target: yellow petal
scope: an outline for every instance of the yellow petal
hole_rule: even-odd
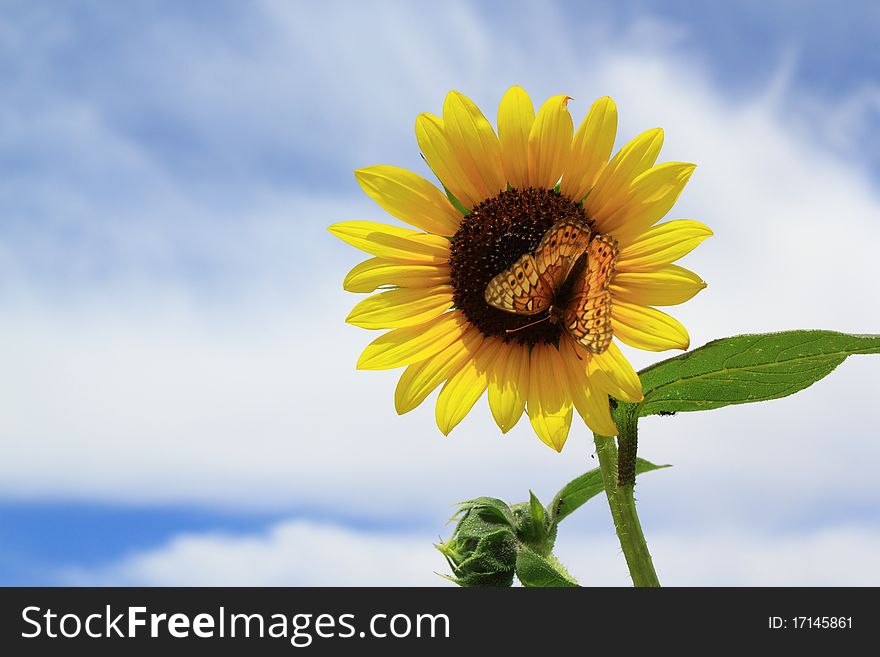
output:
[[[446,238],[370,221],[350,221],[331,225],[328,230],[342,240],[372,255],[405,261],[429,263],[446,263],[449,257],[449,242]]]
[[[579,128],[573,139],[570,158],[564,170],[560,189],[561,193],[578,202],[584,198],[593,186],[600,172],[611,156],[616,135],[618,117],[615,103],[610,97],[603,97],[593,103],[592,107]]]
[[[462,170],[474,186],[479,196],[478,201],[495,196],[506,187],[501,160],[500,146],[493,128],[475,104],[467,97],[456,91],[450,91],[446,98],[443,109],[443,119],[447,138]]]
[[[529,152],[529,181],[531,186],[541,188],[553,188],[559,180],[567,163],[570,153],[573,130],[573,122],[567,108],[567,103],[571,98],[566,95],[556,95],[547,100],[539,110],[530,131],[528,140]]]
[[[343,283],[343,288],[348,292],[369,293],[381,286],[388,285],[404,288],[418,288],[431,287],[450,282],[450,267],[446,264],[410,264],[382,258],[371,258],[355,266],[346,276]]]
[[[666,264],[645,271],[619,272],[613,278],[610,288],[614,297],[636,304],[651,306],[667,306],[680,304],[688,300],[706,287],[706,283],[692,271],[676,265]]]
[[[670,162],[658,165],[641,174],[633,181],[626,201],[617,209],[609,214],[602,222],[603,230],[614,234],[621,246],[627,246],[641,233],[661,219],[669,212],[681,194],[696,167],[692,163]]]
[[[616,424],[611,416],[608,393],[597,385],[597,377],[593,376],[587,378],[587,385],[583,390],[583,399],[576,397],[577,410],[591,431],[599,435],[608,436],[616,436],[618,432]]]
[[[469,326],[460,339],[432,357],[408,366],[402,374],[395,391],[395,408],[398,414],[403,414],[412,410],[422,403],[434,389],[462,368],[466,362],[470,361],[483,339],[482,333],[475,326]]]
[[[444,121],[437,116],[426,113],[422,113],[417,117],[415,129],[418,143],[422,153],[430,168],[442,183],[466,209],[472,209],[479,201],[479,194],[471,181],[463,170],[445,132]]]
[[[602,390],[596,383],[596,366],[591,364],[590,354],[585,350],[578,350],[573,340],[564,335],[560,342],[560,355],[565,367],[569,391],[575,408],[589,428],[596,434],[610,436],[617,435],[617,428],[611,416],[607,391]]]
[[[447,236],[455,234],[460,223],[461,215],[452,205],[443,192],[426,180],[414,173],[402,168],[385,165],[378,165],[355,170],[355,177],[366,193],[391,215],[426,232]]]
[[[687,349],[690,341],[687,331],[678,321],[666,314],[653,308],[616,300],[612,305],[612,326],[615,337],[633,347],[649,351],[662,351],[668,349]]]
[[[630,402],[639,402],[644,398],[641,383],[638,375],[616,344],[612,342],[604,352],[593,356],[592,361],[605,376],[608,382],[608,393],[618,399]]]
[[[523,413],[529,385],[529,350],[527,346],[514,342],[510,342],[507,347],[508,351],[490,372],[488,392],[488,401],[492,415],[501,431],[505,433],[516,425]]]
[[[632,243],[621,249],[617,266],[618,272],[626,272],[652,270],[658,266],[671,263],[687,254],[714,233],[705,225],[693,220],[674,220],[657,225],[644,232]]]
[[[501,99],[498,112],[498,132],[504,173],[510,186],[514,188],[524,188],[528,186],[529,177],[528,170],[528,140],[530,131],[535,119],[535,113],[532,102],[525,90],[518,86],[512,86]]]
[[[434,355],[461,338],[464,331],[469,325],[468,321],[458,310],[449,312],[418,326],[395,329],[381,336],[368,345],[362,353],[357,364],[357,369],[390,369],[418,362]]]
[[[568,394],[566,383],[562,374],[565,366],[556,348],[546,344],[536,344],[532,350],[530,360],[530,379],[527,408],[532,427],[541,440],[556,451],[561,451],[567,438],[572,418],[572,405]]]
[[[437,425],[445,436],[463,419],[486,390],[488,383],[489,372],[498,356],[505,351],[506,345],[499,338],[486,338],[477,350],[473,358],[469,361],[447,381],[437,398],[435,414]]]
[[[403,289],[387,291],[370,297],[358,303],[347,317],[346,322],[367,329],[400,328],[421,324],[438,316],[450,308],[453,303],[453,290],[451,286],[439,286],[431,289]]]
[[[602,232],[608,232],[602,223],[611,213],[625,202],[631,185],[635,178],[651,167],[658,157],[663,141],[663,129],[656,128],[644,132],[625,145],[601,171],[594,187],[584,202],[584,208],[589,216],[595,221]]]
[[[642,399],[640,388],[637,398],[633,399],[631,390],[622,389],[598,364],[596,355],[588,351],[581,345],[566,336],[561,340],[569,342],[568,350],[563,355],[563,359],[567,358],[568,351],[573,348],[578,367],[583,368],[590,385],[598,391],[600,395],[610,396],[627,401],[638,401]],[[563,352],[562,342],[559,350]]]

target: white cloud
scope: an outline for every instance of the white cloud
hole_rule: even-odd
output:
[[[95,570],[71,569],[62,574],[62,580],[76,585],[189,586],[429,586],[448,583],[434,572],[445,572],[446,562],[433,547],[431,537],[409,533],[364,532],[333,525],[298,521],[286,521],[270,527],[265,533],[240,536],[224,534],[185,534],[177,536],[156,550],[133,555],[118,562]]]
[[[70,144],[75,153],[94,145],[92,162],[100,173],[123,167],[128,185],[140,177],[147,181],[130,216],[113,216],[126,200],[92,187],[57,188],[36,172],[24,182],[43,215],[73,217],[70,224],[42,226],[0,253],[4,306],[0,324],[0,437],[0,495],[7,499],[81,499],[145,504],[172,503],[220,507],[307,508],[316,516],[341,512],[370,517],[416,514],[427,525],[443,522],[454,500],[485,494],[524,500],[529,486],[547,501],[558,486],[592,464],[586,430],[575,430],[562,457],[538,443],[524,423],[504,439],[497,434],[483,403],[447,440],[438,435],[429,404],[402,419],[394,416],[391,398],[397,373],[354,372],[357,353],[374,335],[341,324],[355,298],[338,290],[343,273],[359,256],[326,236],[323,227],[342,218],[382,218],[381,212],[365,197],[349,197],[353,183],[334,199],[292,181],[287,192],[249,181],[237,203],[228,188],[212,193],[168,173],[105,117],[85,110],[63,120],[56,114],[19,117],[31,133]],[[282,2],[266,14],[276,30],[257,48],[223,50],[221,82],[182,65],[172,87],[199,114],[245,89],[274,84],[284,109],[296,100],[296,112],[274,120],[300,135],[306,154],[324,140],[365,163],[384,161],[422,169],[410,128],[417,111],[439,109],[447,87],[472,93],[490,115],[504,86],[519,81],[539,97],[561,90],[577,96],[571,108],[580,117],[593,97],[608,93],[619,101],[623,136],[657,124],[667,129],[666,159],[694,160],[701,165],[672,217],[697,217],[715,228],[716,236],[685,261],[711,284],[695,301],[671,311],[690,328],[694,345],[731,333],[811,327],[870,332],[880,325],[875,283],[880,277],[880,203],[863,169],[815,144],[780,93],[732,100],[714,86],[692,54],[675,48],[673,33],[651,26],[611,38],[540,9],[540,20],[559,27],[550,39],[506,40],[467,5],[425,19],[415,8],[386,13],[352,7],[343,21]],[[641,444],[645,457],[677,465],[639,485],[645,513],[657,526],[771,525],[787,518],[815,526],[835,503],[875,508],[880,496],[873,470],[880,451],[869,421],[878,361],[854,358],[823,383],[787,401],[645,422]],[[74,284],[41,275],[32,254],[42,249],[45,266],[78,258],[93,275],[111,255],[119,268]],[[69,226],[94,235],[86,248],[69,248]],[[631,354],[639,366],[654,361],[656,354]],[[250,74],[258,81],[237,87]],[[187,88],[188,75],[202,82]]]
[[[61,573],[61,581],[74,585],[185,586],[437,586],[450,584],[435,573],[449,574],[445,560],[432,546],[437,537],[428,532],[360,531],[334,525],[292,520],[276,524],[263,533],[242,535],[214,534],[181,534],[157,549],[133,554],[118,561],[91,569],[71,568]],[[853,527],[823,529],[783,536],[757,533],[660,532],[650,538],[649,547],[664,586],[877,586],[880,582],[880,532]],[[569,536],[562,527],[557,555],[583,586],[629,586],[631,581],[614,535]]]
[[[666,586],[877,586],[880,580],[880,532],[859,527],[842,527],[786,534],[750,532],[657,532],[648,538],[650,552],[662,584]],[[579,578],[582,585],[609,586],[623,586],[631,584],[624,560],[614,537],[600,540],[561,541],[558,555],[565,565]]]

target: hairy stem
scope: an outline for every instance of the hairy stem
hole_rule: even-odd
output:
[[[636,475],[637,440],[637,417],[630,413],[621,413],[616,417],[619,431],[618,442],[617,467],[617,486],[621,488],[628,487],[632,489],[635,483]]]
[[[638,517],[633,493],[635,472],[636,419],[630,421],[619,422],[621,453],[621,458],[631,458],[627,449],[631,446],[632,476],[627,481],[618,471],[618,451],[613,437],[595,435],[595,441],[600,468],[611,513],[620,544],[626,560],[635,587],[656,587],[660,586]]]

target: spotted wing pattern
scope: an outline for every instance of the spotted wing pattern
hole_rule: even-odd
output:
[[[587,249],[590,242],[591,234],[590,229],[580,221],[569,219],[564,219],[555,223],[545,235],[535,252],[535,257],[538,273],[554,291],[558,290],[565,281],[576,262]]]
[[[611,313],[612,300],[609,287],[619,253],[617,242],[613,237],[606,235],[598,235],[590,242],[587,252],[587,260],[583,275],[578,277],[574,284],[571,300],[565,309],[563,316],[564,328],[574,339],[593,353],[599,354],[607,350],[612,338]]]
[[[575,263],[587,248],[590,238],[590,229],[578,220],[564,219],[555,223],[547,232],[534,253],[526,253],[508,269],[495,276],[486,287],[484,298],[489,305],[512,313],[533,315],[550,308],[556,291],[566,279]]]

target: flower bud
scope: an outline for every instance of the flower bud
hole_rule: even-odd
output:
[[[435,547],[446,557],[453,575],[447,578],[461,586],[511,586],[515,572],[517,557],[517,540],[513,525],[513,513],[503,501],[492,498],[479,498],[461,504],[459,510],[452,519],[459,519],[452,536],[448,541]]]

